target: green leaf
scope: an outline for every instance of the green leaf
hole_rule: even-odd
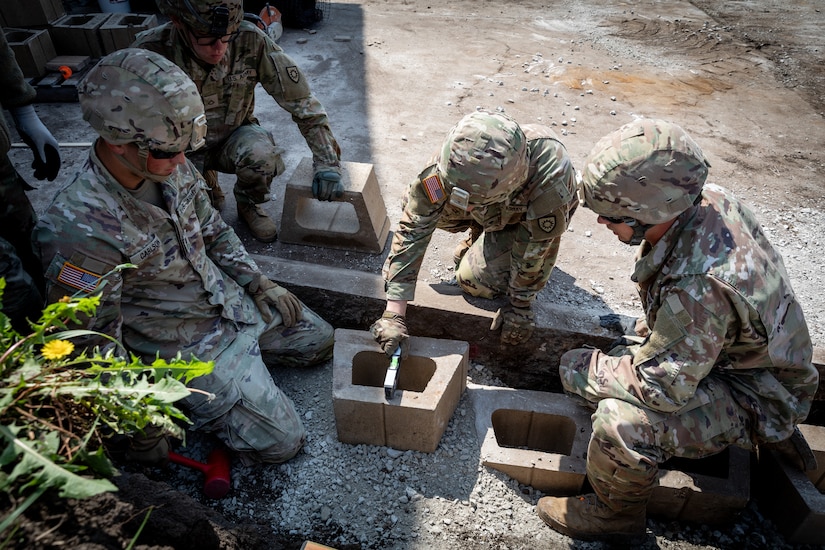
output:
[[[21,477],[29,477],[33,479],[30,485],[47,487],[59,489],[59,495],[64,498],[87,498],[105,492],[117,491],[117,487],[106,479],[93,479],[77,475],[56,464],[36,450],[27,442],[17,438],[7,426],[0,426],[0,435],[7,440],[12,442],[16,450],[23,452],[23,458],[15,467],[9,477],[10,482]],[[45,447],[56,447],[55,442],[49,442]]]

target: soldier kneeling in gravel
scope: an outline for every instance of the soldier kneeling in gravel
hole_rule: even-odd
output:
[[[438,229],[454,232],[470,230],[470,235],[455,248],[456,281],[470,295],[491,298],[501,295],[508,297],[509,304],[498,311],[492,329],[501,328],[501,343],[516,345],[528,341],[534,329],[533,303],[538,292],[546,285],[556,261],[561,239],[577,206],[575,173],[566,149],[550,127],[538,125],[520,126],[505,114],[477,111],[466,116],[450,131],[439,152],[410,185],[404,200],[402,217],[393,238],[391,251],[383,268],[387,301],[385,313],[371,327],[372,334],[386,353],[391,355],[408,337],[405,317],[407,301],[413,299],[419,270],[433,232]]]
[[[802,470],[815,468],[816,460],[796,425],[807,418],[818,383],[818,372],[812,363],[812,344],[800,304],[796,300],[781,257],[769,242],[752,212],[725,189],[705,183],[709,165],[699,147],[679,126],[660,120],[641,120],[627,125],[599,140],[586,162],[581,185],[581,200],[620,241],[639,246],[632,279],[637,285],[646,316],[636,324],[635,332],[607,353],[592,349],[576,349],[562,355],[559,370],[564,389],[595,410],[586,468],[592,493],[575,497],[543,497],[536,508],[540,517],[555,530],[581,540],[635,539],[646,534],[646,505],[656,482],[659,465],[672,457],[701,458],[721,452],[729,446],[762,450],[774,448]]]
[[[242,0],[156,0],[159,10],[172,21],[139,34],[132,45],[162,54],[182,68],[196,84],[204,102],[209,129],[205,147],[189,157],[206,177],[213,205],[220,210],[225,200],[215,171],[237,175],[234,191],[239,219],[246,223],[254,237],[264,243],[277,239],[277,227],[261,205],[270,199],[270,183],[286,169],[272,133],[260,125],[254,114],[255,88],[259,82],[278,104],[291,114],[312,153],[315,171],[312,186],[313,196],[321,201],[341,198],[343,191],[340,175],[340,148],[331,131],[326,111],[311,91],[305,77],[297,65],[271,38],[252,23],[244,21]]]
[[[85,327],[118,339],[126,349],[150,363],[157,355],[165,359],[193,356],[216,364],[212,374],[192,380],[189,386],[214,394],[214,400],[196,392],[181,401],[195,429],[213,432],[245,462],[283,462],[294,456],[304,444],[305,429],[290,399],[276,386],[261,356],[274,363],[292,366],[312,365],[327,360],[332,354],[333,328],[284,288],[270,281],[260,270],[234,232],[210,203],[203,178],[184,154],[203,145],[206,130],[203,105],[196,86],[181,69],[159,54],[140,49],[124,49],[104,57],[77,86],[83,116],[99,135],[84,168],[64,185],[34,231],[45,270],[49,302],[83,291],[100,293],[100,306]],[[164,441],[159,438],[157,448],[143,444],[131,458],[164,459]],[[104,347],[109,341],[102,339],[87,343]],[[124,264],[135,264],[134,268],[114,269]]]

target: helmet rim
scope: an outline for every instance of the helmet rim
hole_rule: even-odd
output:
[[[656,119],[645,119],[627,124],[598,141],[587,158],[580,185],[583,203],[597,214],[610,217],[630,216],[644,224],[653,225],[670,221],[691,207],[702,191],[710,165],[698,145],[678,125]]]

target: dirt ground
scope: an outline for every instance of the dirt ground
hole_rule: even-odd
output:
[[[805,309],[815,346],[825,346],[825,305],[821,254],[825,225],[823,179],[825,175],[825,15],[818,1],[751,0],[738,2],[565,0],[560,2],[464,0],[442,3],[419,0],[355,0],[324,4],[326,19],[311,31],[289,28],[279,42],[305,71],[317,96],[325,105],[346,161],[373,163],[393,229],[400,216],[400,197],[407,182],[416,175],[451,127],[463,115],[479,107],[507,112],[520,122],[553,125],[579,168],[593,144],[603,135],[637,117],[669,119],[684,126],[704,150],[712,165],[710,180],[733,191],[751,205],[774,243],[782,250],[795,290]],[[621,244],[586,210],[579,211],[563,241],[557,268],[537,304],[559,303],[593,309],[594,315],[610,311],[638,315],[638,299],[628,278],[633,250]],[[243,227],[236,228],[252,253],[378,272],[386,253],[373,255],[253,241]],[[258,110],[262,124],[272,128],[284,149],[288,171],[310,152],[288,117],[259,89]],[[38,112],[60,142],[77,145],[94,139],[74,103],[38,105]],[[421,274],[422,284],[449,278],[455,235],[435,236]],[[216,518],[217,532],[231,533],[206,548],[253,548],[249,533],[239,534]],[[80,166],[87,153],[82,146],[62,149],[66,174]],[[274,182],[270,212],[280,222],[285,181]],[[53,184],[40,183],[31,197],[41,212],[54,192]],[[32,182],[29,151],[17,148],[11,152],[22,174]],[[230,202],[223,212],[230,224],[238,222],[231,199],[232,176],[220,176]],[[187,547],[179,542],[158,541],[136,548]],[[111,542],[87,548],[124,547],[114,534]],[[460,542],[441,542],[432,548],[457,548]],[[283,532],[285,547],[298,547]],[[535,547],[526,539],[519,548]],[[278,547],[269,533],[270,548]]]

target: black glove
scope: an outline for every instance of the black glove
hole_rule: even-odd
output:
[[[343,186],[341,182],[341,177],[339,173],[333,170],[320,170],[314,174],[312,185],[313,198],[324,201],[329,201],[340,198],[343,194]]]
[[[385,311],[382,316],[371,325],[370,332],[382,349],[390,357],[400,345],[402,349],[402,357],[406,357],[408,352],[409,342],[408,343],[409,336],[404,316],[390,311]]]
[[[13,117],[18,132],[21,138],[31,149],[34,155],[34,159],[31,166],[34,170],[34,176],[39,180],[47,179],[52,182],[59,172],[61,161],[58,143],[48,129],[42,122],[31,105],[9,109]]]
[[[636,335],[635,328],[636,322],[636,318],[630,318],[617,314],[607,314],[599,317],[599,323],[601,327],[618,332],[624,335]]]

